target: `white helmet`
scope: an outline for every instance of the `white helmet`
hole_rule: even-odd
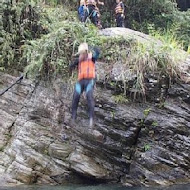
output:
[[[83,43],[79,45],[78,50],[79,55],[80,54],[86,52],[84,51],[88,51],[88,44],[87,43]]]

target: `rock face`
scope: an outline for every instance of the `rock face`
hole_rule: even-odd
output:
[[[0,97],[0,182],[6,184],[18,184],[22,183],[29,184],[52,184],[72,182],[73,183],[106,182],[121,183],[127,185],[166,185],[178,183],[190,183],[190,84],[173,84],[168,91],[164,101],[156,102],[150,100],[149,102],[133,102],[129,97],[128,101],[124,100],[115,94],[115,90],[111,85],[103,84],[103,80],[101,74],[102,69],[105,64],[99,63],[98,71],[99,77],[95,92],[96,105],[95,110],[96,124],[94,128],[90,129],[88,125],[87,107],[85,98],[81,96],[81,102],[79,106],[77,123],[74,125],[70,125],[70,107],[72,99],[72,95],[73,83],[66,81],[57,81],[51,86],[47,86],[41,83],[35,83],[25,79]],[[16,79],[15,77],[1,73],[0,76],[0,87],[1,89],[13,83]],[[161,89],[157,89],[159,95]]]

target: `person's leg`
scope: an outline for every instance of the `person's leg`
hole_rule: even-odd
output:
[[[97,25],[98,29],[102,29],[101,20],[100,21],[100,16],[98,16],[97,19]]]
[[[80,6],[78,9],[79,20],[82,22],[83,10],[83,6]]]
[[[94,126],[93,125],[94,119],[94,109],[95,105],[93,92],[94,84],[94,80],[89,80],[88,85],[86,87],[86,95],[88,104],[88,108],[90,123],[90,127]]]
[[[75,86],[74,95],[73,93],[72,108],[72,114],[71,118],[74,120],[76,120],[77,114],[78,103],[79,103],[81,92],[82,94],[82,88],[80,82],[77,82]]]
[[[91,5],[89,7],[88,5],[89,13],[89,17],[92,23],[96,26],[97,26],[98,22],[97,15],[97,11],[95,10],[95,6]]]
[[[120,27],[124,27],[124,19],[121,15],[120,18]]]
[[[97,9],[95,9],[97,13],[97,27],[100,29],[102,29],[101,20],[101,16],[100,11],[98,7],[95,8]]]
[[[98,26],[98,18],[96,10],[94,8],[92,15],[92,23],[96,26]]]
[[[120,15],[122,14],[118,14],[117,13],[116,18],[117,27],[124,27],[124,18]]]
[[[121,27],[120,26],[119,23],[120,25],[119,20],[119,14],[117,14],[116,17],[116,23],[117,27]]]
[[[92,5],[88,5],[88,9],[89,15],[92,15],[93,10],[93,6]]]
[[[86,22],[86,20],[89,14],[89,11],[87,7],[84,11],[84,15],[83,20],[82,22]]]

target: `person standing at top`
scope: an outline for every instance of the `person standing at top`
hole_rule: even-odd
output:
[[[89,12],[89,17],[92,22],[95,26],[98,26],[100,22],[99,19],[100,16],[98,6],[97,8],[97,4],[104,5],[104,3],[99,1],[100,0],[87,0],[87,4]]]
[[[78,104],[80,99],[80,95],[85,91],[86,96],[88,105],[89,121],[89,125],[91,128],[94,124],[94,105],[95,107],[93,92],[95,81],[95,63],[99,56],[100,52],[97,47],[93,49],[93,53],[89,51],[88,45],[87,43],[83,43],[78,47],[79,58],[76,59],[74,63],[70,65],[70,70],[71,70],[77,66],[78,66],[78,81],[75,86],[72,103],[72,113],[71,120],[74,124],[77,117],[77,112]]]
[[[87,0],[80,0],[80,5],[78,9],[79,18],[81,22],[85,22],[88,15]]]
[[[101,21],[100,17],[101,17],[100,11],[98,7],[98,5],[100,5],[104,6],[104,2],[102,2],[98,0],[96,0],[96,9],[95,9],[97,12],[97,27],[100,29],[102,29]]]
[[[124,27],[124,17],[125,19],[124,14],[125,8],[123,3],[122,0],[116,0],[117,5],[116,6],[115,11],[116,19],[117,27]]]

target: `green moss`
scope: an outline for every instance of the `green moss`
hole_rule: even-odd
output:
[[[150,113],[152,109],[150,108],[148,108],[144,110],[143,113],[145,118],[148,117],[148,116]]]
[[[145,144],[144,146],[144,150],[145,152],[150,150],[151,148],[150,144]]]
[[[45,148],[44,153],[45,155],[49,155],[49,151],[46,149]]]
[[[122,94],[114,96],[113,97],[115,102],[118,103],[122,103],[120,104],[127,103],[128,103],[128,99],[123,95]]]
[[[158,126],[158,122],[156,121],[155,120],[152,124],[153,127],[157,127]]]

